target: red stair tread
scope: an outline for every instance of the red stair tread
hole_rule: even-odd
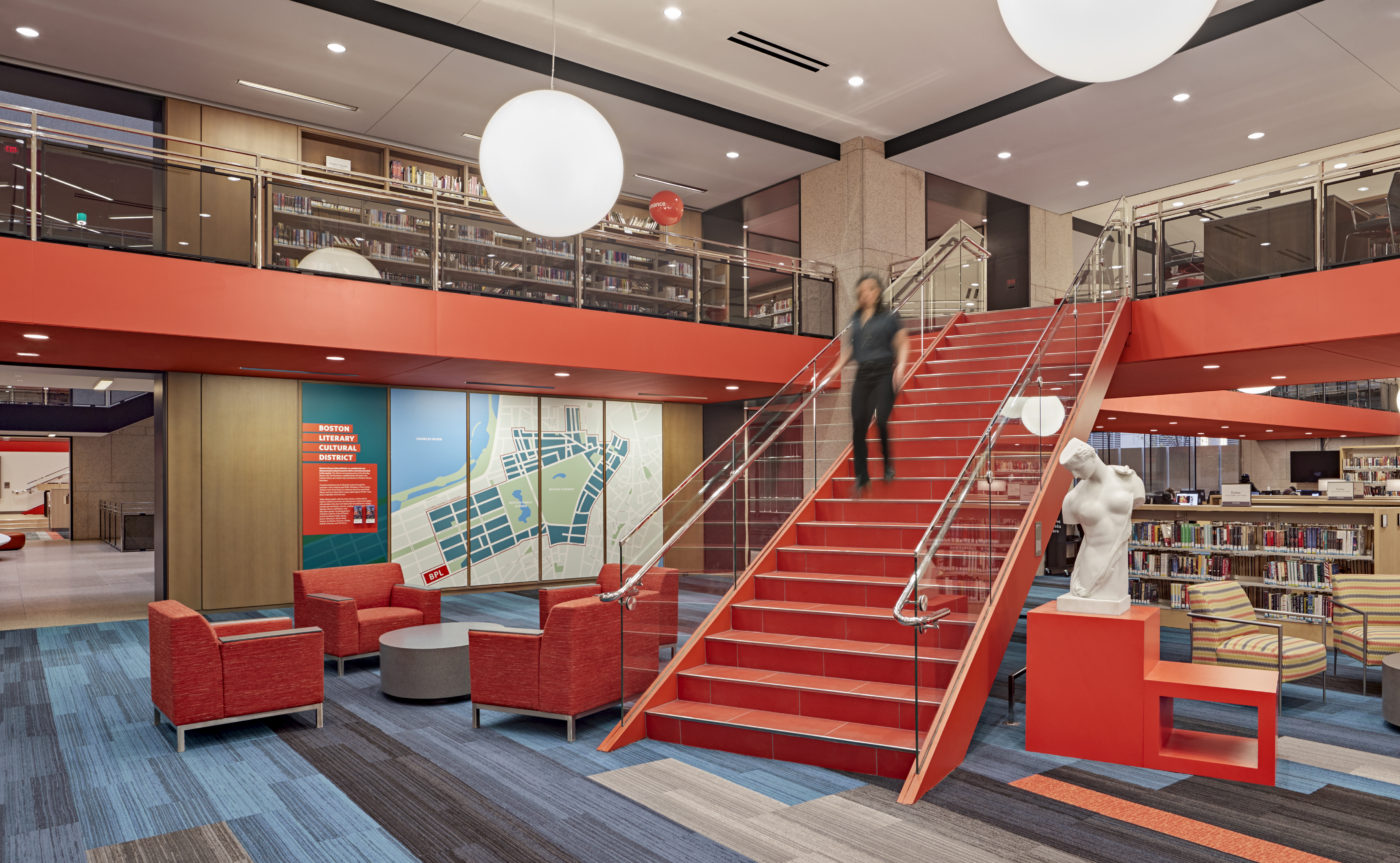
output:
[[[908,730],[753,709],[721,706],[704,703],[677,700],[649,709],[646,714],[715,724],[735,726],[774,733],[816,738],[836,742],[854,743],[887,749],[914,751],[917,738],[922,736]]]
[[[911,638],[908,643],[896,643],[849,640],[756,631],[730,629],[706,637],[710,639],[770,645],[864,655],[876,655],[912,659],[916,652]],[[919,659],[947,662],[957,662],[962,655],[963,650],[923,646],[918,649]]]
[[[852,574],[809,572],[775,570],[770,572],[756,573],[754,577],[809,581],[820,581],[838,583],[852,583],[869,584],[885,586],[901,586],[909,581],[907,577],[898,577]]]
[[[793,611],[879,619],[892,619],[891,609],[877,607],[770,599],[752,599],[733,603],[733,607],[740,607],[770,610]],[[947,600],[954,601],[951,595]],[[936,601],[931,598],[931,604]],[[901,580],[907,583],[907,579]]]
[[[847,694],[865,697],[910,702],[914,699],[915,688],[911,685],[862,681],[854,679],[722,665],[704,664],[680,671],[680,675],[749,683],[803,690]],[[931,687],[921,687],[919,701],[924,704],[937,705],[943,696],[944,690]]]

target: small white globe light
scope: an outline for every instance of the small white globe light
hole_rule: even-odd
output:
[[[336,247],[325,247],[311,252],[301,259],[296,269],[303,271],[378,279],[382,277],[377,268],[367,259],[351,249]]]
[[[1216,0],[1001,0],[997,0],[1003,20],[1014,41],[1034,62],[1056,75],[1076,81],[1099,82],[1118,80],[1140,74],[1165,61],[1192,37],[1208,17]]]
[[[1249,394],[1263,394],[1271,391],[1276,386],[1271,385],[1267,386],[1258,386],[1237,388],[1239,392]]]
[[[1027,399],[1022,397],[1010,397],[1006,402],[1001,411],[1001,415],[1009,421],[1013,421],[1021,418],[1023,407]]]
[[[479,153],[483,184],[501,213],[522,229],[545,237],[566,237],[594,227],[613,208],[620,192],[623,174],[623,158],[617,136],[602,114],[582,99],[560,91],[536,89],[513,98],[496,111],[482,133]]]
[[[1037,436],[1049,436],[1057,433],[1063,424],[1066,415],[1064,405],[1058,397],[1052,396],[1026,398],[1019,418],[1028,431]]]

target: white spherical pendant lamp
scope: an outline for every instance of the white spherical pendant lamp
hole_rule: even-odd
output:
[[[556,90],[535,90],[517,96],[498,109],[483,130],[479,152],[483,183],[493,202],[508,219],[527,232],[546,237],[566,237],[594,227],[613,208],[620,192],[623,174],[622,152],[616,134],[601,113],[579,97]]]
[[[381,273],[368,259],[351,249],[338,247],[325,247],[313,251],[302,258],[297,266],[297,270],[337,275],[376,279],[382,278]]]
[[[1186,43],[1199,29],[1215,6],[1215,0],[997,0],[1003,20],[1014,41],[1034,62],[1056,75],[1076,81],[1099,82],[1119,80],[1143,73],[1166,60]]]
[[[1269,386],[1262,386],[1244,387],[1238,388],[1239,392],[1247,394],[1264,394],[1273,390],[1276,387],[1271,385]]]
[[[1044,437],[1052,435],[1059,431],[1066,417],[1065,407],[1056,396],[1026,397],[1020,416],[1021,422],[1031,434]]]

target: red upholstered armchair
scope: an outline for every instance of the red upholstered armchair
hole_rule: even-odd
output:
[[[343,676],[345,660],[379,655],[379,636],[398,628],[440,623],[440,594],[435,590],[404,584],[400,564],[382,563],[297,571],[293,572],[295,620],[299,626],[318,626],[325,632],[325,654],[336,659],[338,675]]]
[[[677,569],[657,566],[643,575],[637,600],[639,606],[646,603],[654,604],[660,647],[672,646],[677,643],[679,574]],[[560,603],[617,590],[621,584],[621,569],[617,563],[611,563],[600,567],[597,583],[577,586],[546,588],[539,590],[539,621],[542,628],[552,608]],[[635,565],[628,565],[625,574],[630,578],[639,568]]]
[[[177,601],[165,600],[148,605],[151,691],[156,726],[163,714],[176,729],[176,751],[184,752],[186,730],[297,712],[315,710],[317,728],[323,726],[323,634],[316,628],[292,629],[289,618],[279,617],[210,624],[204,617]]]
[[[568,741],[574,741],[575,720],[619,702],[619,659],[621,651],[618,617],[621,609],[618,603],[604,603],[593,595],[556,604],[551,610],[539,635],[474,630],[471,635],[470,666],[474,728],[483,709],[566,720]],[[628,641],[629,666],[636,664],[656,676],[656,652],[654,639],[636,638]],[[628,613],[649,616],[647,609]],[[641,687],[640,679],[629,690]]]

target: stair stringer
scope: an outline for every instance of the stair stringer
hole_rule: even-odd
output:
[[[1088,439],[1130,330],[1130,312],[1127,298],[1119,301],[1088,371],[1071,413],[1047,461],[1041,483],[992,586],[987,605],[971,635],[936,716],[898,798],[899,802],[912,805],[963,761],[1033,580],[1042,568],[1043,547],[1037,548],[1035,529],[1040,526],[1042,541],[1047,541],[1072,480],[1068,472],[1060,468],[1057,458],[1066,442],[1072,438]]]
[[[798,523],[815,519],[816,501],[829,493],[834,479],[848,466],[852,448],[849,443],[814,488],[778,530],[745,570],[734,586],[709,613],[653,681],[598,747],[598,751],[612,751],[646,738],[645,716],[647,709],[678,699],[678,677],[681,672],[705,663],[705,638],[732,628],[732,605],[755,598],[755,573],[776,571],[778,549],[796,542]],[[966,314],[960,310],[939,331],[916,361],[910,364],[910,378],[928,360]],[[619,602],[619,614],[625,612]]]

